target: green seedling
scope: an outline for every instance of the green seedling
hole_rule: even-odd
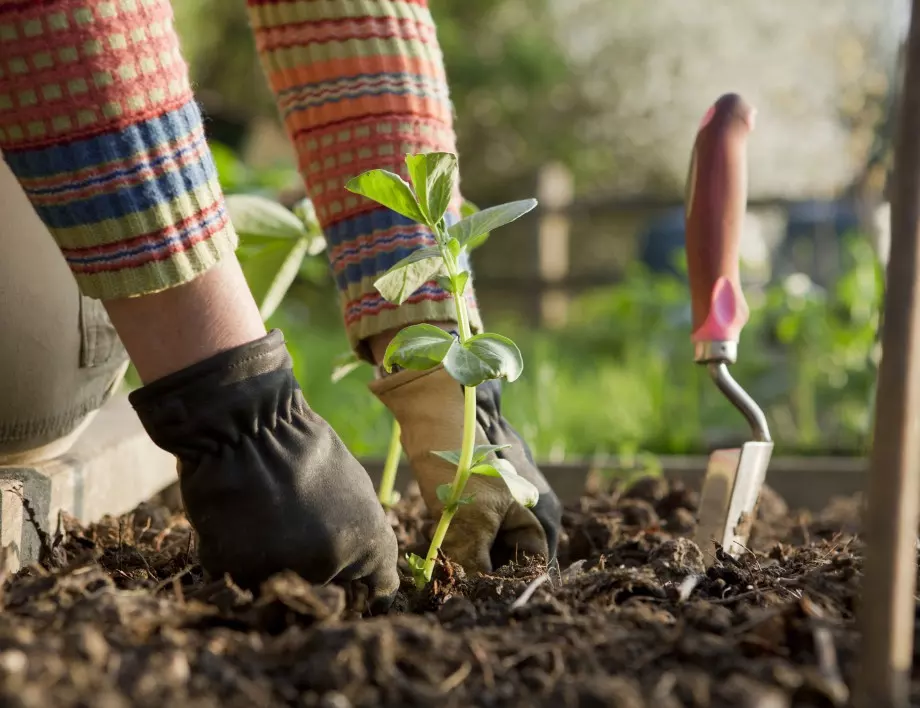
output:
[[[378,493],[378,497],[384,508],[389,508],[397,503],[401,497],[395,489],[395,481],[402,450],[400,437],[401,431],[398,422],[394,419],[392,425],[391,435],[388,450]],[[367,362],[359,358],[352,352],[347,352],[335,359],[335,367],[332,374],[332,382],[336,383],[344,378]]]
[[[425,283],[433,281],[452,294],[459,331],[458,337],[430,324],[411,325],[398,332],[386,350],[383,366],[390,373],[395,365],[404,369],[427,370],[442,365],[449,375],[461,384],[465,395],[461,450],[433,452],[457,467],[452,483],[439,486],[437,496],[444,506],[425,558],[410,553],[408,559],[417,587],[424,587],[431,579],[437,557],[451,521],[461,506],[476,501],[463,493],[471,474],[501,478],[515,499],[527,507],[536,504],[538,489],[518,474],[512,464],[492,454],[506,446],[476,445],[476,386],[491,379],[516,380],[524,370],[521,352],[511,339],[495,333],[472,334],[465,293],[472,274],[463,265],[471,251],[485,243],[491,231],[523,216],[538,204],[532,199],[504,204],[479,211],[469,203],[462,211],[463,219],[448,227],[444,219],[460,176],[456,155],[449,153],[430,153],[405,156],[411,183],[386,170],[371,170],[351,179],[346,186],[349,191],[372,200],[430,229],[436,245],[419,249],[396,264],[375,282],[376,289],[390,302],[400,305]]]
[[[305,198],[291,211],[276,202],[260,196],[245,194],[236,194],[225,197],[231,221],[240,239],[239,257],[247,282],[258,305],[263,320],[267,320],[278,308],[298,274],[305,259],[322,253],[327,246],[311,201]]]

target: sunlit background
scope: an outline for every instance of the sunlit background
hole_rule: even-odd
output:
[[[455,106],[464,196],[481,206],[537,195],[540,209],[494,236],[474,257],[478,294],[489,327],[514,337],[525,355],[525,376],[506,390],[506,413],[544,461],[640,453],[683,454],[745,439],[745,424],[693,363],[689,337],[689,301],[683,274],[682,196],[691,144],[701,115],[720,93],[737,90],[758,108],[757,128],[750,142],[750,210],[742,246],[745,286],[752,312],[734,374],[766,409],[780,453],[849,454],[866,450],[870,428],[882,278],[887,242],[886,187],[890,164],[891,121],[907,14],[906,0],[654,0],[431,0]],[[179,28],[226,192],[260,193],[292,205],[304,193],[256,56],[242,1],[182,0],[174,4]],[[347,350],[332,279],[323,255],[306,261],[287,299],[270,323],[285,329],[308,400],[359,456],[384,455],[391,420],[365,386],[372,373],[365,367],[335,384],[331,379],[336,357]]]

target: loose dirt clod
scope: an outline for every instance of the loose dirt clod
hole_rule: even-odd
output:
[[[840,500],[816,517],[787,512],[774,500],[763,506],[749,553],[704,567],[705,550],[673,532],[692,517],[696,497],[681,486],[653,482],[634,485],[626,492],[588,496],[566,511],[561,567],[507,566],[487,576],[469,577],[450,563],[438,567],[432,584],[417,592],[409,578],[389,617],[355,618],[343,589],[312,586],[290,572],[271,578],[257,595],[240,590],[227,578],[207,578],[197,564],[192,531],[183,517],[159,506],[143,505],[132,514],[84,528],[66,518],[54,553],[42,567],[27,568],[5,582],[0,617],[0,705],[28,708],[93,706],[112,707],[177,705],[191,708],[273,706],[329,708],[396,706],[621,706],[625,708],[843,706],[859,643],[853,620],[862,564],[857,524],[859,500]],[[410,495],[396,506],[392,517],[403,549],[423,545],[428,529],[419,498]],[[914,700],[920,706],[920,675],[915,673]]]

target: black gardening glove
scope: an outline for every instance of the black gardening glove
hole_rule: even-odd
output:
[[[274,573],[289,569],[316,583],[338,582],[369,598],[373,612],[388,608],[398,587],[397,542],[367,474],[329,425],[309,409],[292,371],[292,363],[281,333],[276,329],[261,339],[215,356],[133,392],[129,397],[151,439],[160,447],[178,457],[181,492],[189,519],[199,536],[199,556],[204,569],[213,574],[228,573],[240,586],[253,588]]]

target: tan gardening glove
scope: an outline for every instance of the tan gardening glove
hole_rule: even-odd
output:
[[[501,415],[499,381],[489,381],[477,387],[477,445],[512,445],[496,454],[512,464],[518,473],[536,486],[540,494],[539,502],[530,510],[516,502],[501,479],[473,474],[468,482],[463,495],[475,494],[472,504],[461,506],[451,523],[443,547],[445,554],[469,572],[487,572],[525,554],[551,560],[555,555],[561,521],[561,504],[534,463],[527,447]],[[428,371],[402,371],[371,382],[370,388],[393,414],[401,427],[401,441],[426,504],[433,517],[439,515],[443,506],[436,494],[437,486],[453,481],[456,467],[431,452],[461,449],[464,399],[461,385],[440,366]]]

